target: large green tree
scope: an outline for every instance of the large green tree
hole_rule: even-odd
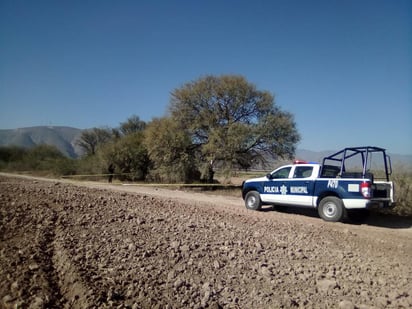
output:
[[[258,90],[255,85],[247,81],[243,76],[233,75],[223,75],[221,76],[207,76],[185,84],[171,93],[170,111],[172,117],[186,133],[190,136],[192,144],[198,149],[198,153],[208,170],[207,177],[209,181],[213,179],[213,168],[218,164],[229,172],[235,165],[245,168],[250,167],[252,163],[258,160],[263,161],[269,156],[276,157],[290,157],[294,154],[299,137],[292,114],[282,110],[275,104],[274,96],[267,91]]]
[[[199,178],[194,155],[190,136],[185,131],[181,129],[178,123],[170,117],[160,118],[155,118],[149,123],[145,131],[145,143],[148,153],[150,159],[153,164],[151,174],[153,180],[167,182],[190,182]]]
[[[128,135],[133,133],[140,132],[144,130],[146,126],[146,123],[140,119],[137,115],[133,115],[127,119],[127,121],[120,123],[120,130],[123,135]]]
[[[150,168],[150,161],[144,143],[144,137],[143,132],[133,132],[135,133],[130,133],[120,138],[107,143],[100,149],[103,159],[103,166],[105,171],[106,167],[108,172],[118,174],[120,179],[131,180],[145,180]]]
[[[107,128],[94,128],[92,129],[84,130],[81,135],[78,141],[77,140],[77,145],[82,148],[86,156],[95,155],[98,147],[103,145],[112,139],[113,135],[111,129]]]

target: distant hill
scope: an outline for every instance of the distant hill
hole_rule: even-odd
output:
[[[76,142],[80,136],[83,130],[71,127],[57,126],[37,126],[35,127],[29,127],[25,128],[0,130],[0,146],[8,146],[13,145],[26,148],[30,148],[42,144],[52,145],[55,146],[65,155],[72,158],[76,158],[82,153],[80,148],[76,144]]]

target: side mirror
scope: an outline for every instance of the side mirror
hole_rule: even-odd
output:
[[[265,176],[269,179],[272,179],[273,178],[272,174],[269,173]]]

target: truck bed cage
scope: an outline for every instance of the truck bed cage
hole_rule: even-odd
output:
[[[348,177],[355,176],[359,176],[355,178],[369,178],[370,176],[367,170],[368,162],[370,160],[370,156],[374,153],[381,153],[383,160],[385,169],[386,179],[388,182],[390,173],[391,175],[392,169],[391,171],[390,157],[386,154],[386,150],[382,148],[373,146],[362,146],[360,147],[349,147],[339,151],[331,155],[324,158],[322,164],[322,169],[328,167],[332,167],[328,163],[334,162],[339,164],[340,170],[337,176],[344,177]],[[345,161],[355,156],[361,155],[362,165],[362,173],[347,173]]]

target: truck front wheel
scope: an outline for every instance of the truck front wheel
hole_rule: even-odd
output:
[[[345,209],[342,200],[338,198],[333,196],[329,196],[322,199],[318,207],[318,211],[319,215],[323,220],[327,221],[336,222],[341,221],[344,217],[345,213]]]
[[[247,193],[245,197],[245,205],[247,209],[254,210],[260,210],[262,205],[259,193],[256,191],[251,191]]]

